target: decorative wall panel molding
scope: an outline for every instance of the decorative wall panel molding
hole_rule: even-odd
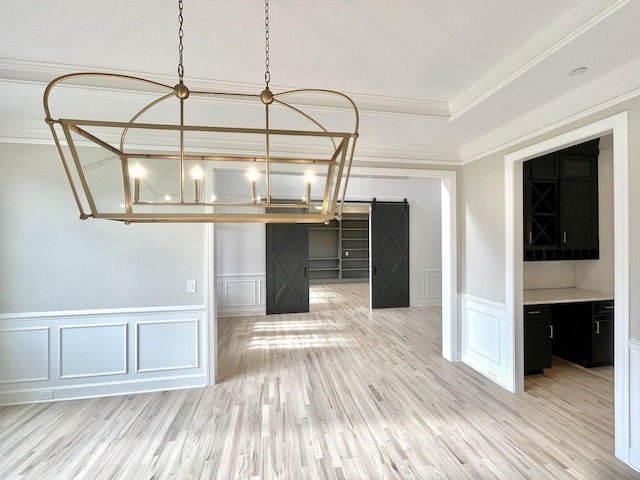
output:
[[[144,372],[168,370],[197,368],[199,361],[199,351],[200,339],[198,319],[148,321],[136,322],[136,372]]]
[[[442,302],[442,274],[441,270],[412,270],[410,273],[410,307],[427,306],[439,306]]]
[[[265,274],[250,274],[244,275],[217,275],[217,312],[218,316],[235,316],[264,315],[266,312],[265,292],[266,286]]]
[[[0,323],[0,384],[19,383],[24,383],[48,380],[50,375],[50,328],[46,326],[3,329]]]
[[[233,316],[264,315],[266,311],[266,302],[265,298],[266,286],[265,275],[218,275],[217,280],[217,316]],[[442,301],[442,274],[440,270],[416,270],[410,272],[410,303],[411,307],[426,306],[440,306]]]
[[[26,313],[0,315],[0,405],[83,398],[205,386],[209,383],[206,369],[207,343],[206,308],[201,305],[189,306]]]
[[[61,326],[59,330],[59,348],[60,358],[59,363],[60,369],[59,378],[73,378],[123,374],[127,374],[127,323],[122,323],[106,324]]]
[[[507,328],[505,314],[505,306],[491,301],[462,294],[462,323],[461,327],[462,339],[462,361],[487,377],[504,387],[508,384],[507,373]]]

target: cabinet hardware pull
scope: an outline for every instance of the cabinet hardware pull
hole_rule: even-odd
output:
[[[553,339],[554,338],[553,331],[553,325],[549,325],[550,333],[550,334],[549,338]]]
[[[307,278],[307,267],[304,267],[304,278]]]
[[[539,314],[542,312],[540,311],[530,311],[527,313],[532,314]]]
[[[595,334],[599,334],[600,332],[600,323],[599,321],[595,321]]]
[[[565,232],[567,231],[563,232],[563,243],[567,243],[567,232]]]
[[[614,306],[606,306],[603,308],[608,309],[614,309]]]
[[[532,241],[532,231],[530,231],[529,234],[529,244],[530,244],[534,243]]]

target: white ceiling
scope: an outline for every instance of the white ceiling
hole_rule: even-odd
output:
[[[452,153],[533,109],[623,69],[640,59],[640,0],[461,0],[447,1],[403,0],[270,0],[270,66],[272,91],[287,87],[335,89],[353,96],[364,114],[360,137],[365,151],[394,144],[405,150]],[[79,70],[122,71],[140,76],[153,75],[177,78],[177,2],[152,0],[89,2],[81,0],[50,1],[22,0],[3,3],[3,25],[0,31],[0,83],[6,95],[0,94],[0,127],[15,122],[42,122],[41,88],[58,74]],[[235,82],[261,90],[264,83],[264,3],[255,0],[184,1],[184,56],[185,84],[191,81],[216,83]],[[571,70],[583,66],[589,69],[582,76],[569,76]],[[8,95],[10,87],[18,85],[27,93]],[[382,130],[394,130],[393,137],[386,138]]]

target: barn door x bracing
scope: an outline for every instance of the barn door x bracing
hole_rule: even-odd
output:
[[[409,307],[409,206],[406,200],[402,203],[389,203],[377,202],[374,198],[371,211],[371,260],[372,264],[371,279],[371,308]]]
[[[308,224],[266,224],[266,314],[309,312],[309,289],[308,266],[309,249],[308,230]]]

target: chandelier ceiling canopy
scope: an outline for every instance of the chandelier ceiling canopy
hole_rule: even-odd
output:
[[[256,222],[317,223],[340,217],[358,134],[359,117],[356,105],[347,95],[330,90],[300,89],[274,93],[269,89],[269,3],[265,2],[265,89],[259,94],[190,90],[184,80],[183,53],[183,4],[179,0],[179,44],[178,83],[173,86],[142,78],[114,73],[73,73],[56,78],[46,88],[43,99],[46,117],[82,219],[99,218],[126,222]]]

